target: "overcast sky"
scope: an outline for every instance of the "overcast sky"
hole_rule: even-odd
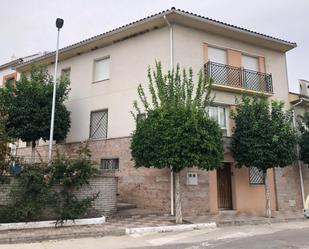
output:
[[[175,7],[242,27],[297,43],[298,47],[287,53],[288,70],[290,87],[291,91],[298,91],[297,79],[301,78],[309,80],[309,0],[199,0],[92,0],[0,0],[0,65],[10,60],[12,55],[20,57],[41,51],[51,51],[55,50],[56,37],[55,18],[62,17],[65,21],[61,36],[61,47],[68,45],[123,25],[133,21],[175,6]]]

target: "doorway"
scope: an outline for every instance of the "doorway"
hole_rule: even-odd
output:
[[[231,174],[231,167],[230,163],[224,163],[222,168],[218,169],[217,170],[217,183],[218,203],[218,208],[222,210],[228,210],[232,209],[232,193]]]

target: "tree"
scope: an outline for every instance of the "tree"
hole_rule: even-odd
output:
[[[17,81],[15,85],[10,84],[0,90],[0,110],[7,116],[6,129],[9,137],[16,139],[20,139],[26,142],[32,142],[32,160],[34,160],[34,155],[36,143],[37,140],[42,139],[45,141],[49,139],[53,86],[53,79],[49,74],[46,68],[34,68],[31,69],[29,77],[22,73],[20,80]],[[56,109],[55,114],[54,137],[55,140],[64,140],[70,128],[70,114],[63,103],[67,99],[69,91],[69,78],[61,77],[57,82]]]
[[[138,105],[137,101],[134,102],[135,113],[132,113],[136,120],[136,130],[134,131],[131,143],[132,157],[135,163],[136,167],[143,167],[170,168],[175,174],[175,187],[176,223],[182,223],[181,195],[180,188],[180,177],[179,172],[186,167],[196,167],[203,170],[210,170],[215,169],[221,165],[223,158],[223,144],[222,131],[216,122],[209,117],[205,109],[211,102],[210,94],[211,92],[211,85],[206,82],[201,70],[196,86],[194,86],[192,69],[189,69],[188,74],[185,68],[181,74],[179,67],[163,75],[160,63],[156,63],[155,71],[148,69],[149,90],[151,97],[151,102],[149,102],[141,85],[138,86],[138,93],[143,111]]]
[[[1,178],[3,174],[7,174],[8,170],[8,166],[7,161],[8,151],[7,146],[9,141],[8,137],[6,133],[5,126],[5,116],[1,115],[1,111],[0,114],[0,178]],[[0,181],[1,183],[1,179]]]
[[[290,111],[283,111],[283,102],[272,101],[271,105],[265,97],[256,97],[250,98],[243,95],[242,102],[236,107],[236,111],[232,115],[235,120],[236,127],[234,131],[231,147],[234,157],[238,167],[246,166],[247,167],[255,167],[264,173],[264,180],[266,200],[266,217],[271,218],[270,200],[269,185],[267,175],[267,169],[277,167],[284,167],[293,163],[296,158],[295,145],[296,147],[296,135],[291,122],[292,115]]]
[[[299,126],[300,134],[299,144],[300,150],[300,158],[304,163],[309,164],[309,112],[305,112],[303,116],[300,116]]]

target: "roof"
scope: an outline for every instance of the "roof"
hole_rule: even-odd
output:
[[[166,16],[170,23],[174,24],[178,24],[189,27],[202,30],[213,33],[217,33],[224,36],[239,40],[280,51],[285,52],[297,46],[296,43],[277,38],[236,26],[206,17],[172,7],[172,8],[144,18],[104,33],[100,34],[65,47],[59,50],[59,60],[65,59],[102,47],[127,39],[146,32],[166,26],[167,24],[163,17]],[[17,69],[23,71],[29,68],[30,65],[35,62],[40,62],[48,64],[54,62],[55,52],[54,51],[18,65]]]
[[[18,65],[23,63],[28,62],[42,55],[42,54],[46,54],[48,52],[42,52],[44,53],[39,53],[33,54],[26,56],[18,58],[9,62],[5,63],[1,65],[0,66],[0,70],[3,69],[8,68],[12,68],[18,66]]]

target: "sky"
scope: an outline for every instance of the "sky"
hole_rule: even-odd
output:
[[[55,18],[60,17],[65,20],[64,26],[61,31],[60,48],[110,30],[155,13],[174,7],[252,30],[297,43],[298,47],[287,53],[287,60],[290,91],[299,92],[298,79],[309,79],[309,0],[222,0],[92,0],[0,0],[0,64],[10,61],[12,56],[21,57],[41,51],[54,51],[56,46],[56,35]]]

